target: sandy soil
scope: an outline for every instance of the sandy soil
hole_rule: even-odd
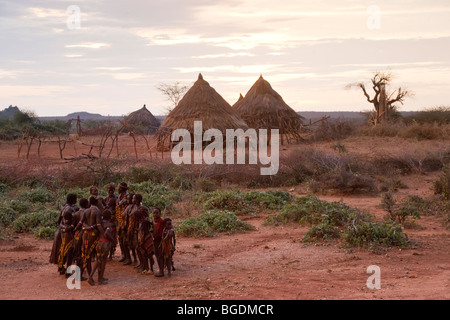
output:
[[[109,283],[103,286],[91,286],[83,281],[80,290],[68,290],[65,278],[57,273],[57,266],[48,263],[52,242],[37,239],[31,235],[19,234],[8,240],[0,240],[0,299],[14,300],[23,299],[181,299],[221,300],[272,299],[294,300],[299,299],[450,299],[450,232],[444,229],[438,217],[425,216],[417,222],[425,229],[411,229],[404,230],[415,244],[409,249],[392,249],[377,253],[362,249],[344,250],[339,243],[315,244],[305,244],[300,241],[307,231],[307,227],[291,226],[264,226],[263,222],[267,215],[243,218],[256,227],[255,231],[242,234],[226,235],[199,239],[177,236],[177,250],[174,257],[176,269],[171,278],[157,278],[153,276],[138,274],[132,266],[123,266],[116,258],[107,265],[106,273]],[[399,190],[399,195],[417,194],[423,197],[432,196],[431,185],[437,175],[408,175],[401,179],[409,188]],[[371,212],[381,219],[384,213],[378,206],[380,201],[379,196],[352,196],[346,197],[328,195],[319,197],[327,201],[342,200],[349,205]],[[379,266],[381,271],[381,290],[367,288],[366,282],[370,275],[366,271],[370,265]],[[17,159],[17,147],[13,144],[2,143],[2,159]],[[304,195],[306,191],[300,186],[290,189],[291,194]],[[345,141],[346,147],[350,150],[358,147],[358,141]],[[57,160],[55,153],[43,150],[41,156]]]

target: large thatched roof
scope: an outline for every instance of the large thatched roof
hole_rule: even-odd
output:
[[[233,106],[233,107],[247,124],[250,128],[261,129],[279,129],[279,134],[291,135],[298,138],[303,122],[303,118],[295,112],[292,108],[287,105],[281,97],[261,75],[260,77],[250,89],[243,99],[240,98]]]
[[[134,128],[138,128],[143,131],[147,134],[156,132],[156,131],[160,125],[160,123],[146,107],[145,104],[142,108],[129,114],[125,119],[128,126]]]
[[[222,96],[216,92],[200,74],[198,79],[180,101],[176,107],[168,114],[157,133],[160,140],[164,140],[174,130],[183,128],[193,132],[194,128],[194,121],[202,121],[202,125],[203,131],[214,128],[221,130],[225,135],[226,129],[236,129],[241,128],[246,130],[248,127],[238,114]]]

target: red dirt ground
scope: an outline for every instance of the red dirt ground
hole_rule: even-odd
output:
[[[109,284],[102,286],[91,286],[83,281],[80,290],[69,290],[66,285],[66,279],[58,274],[57,266],[47,263],[53,241],[35,239],[32,235],[15,235],[12,239],[0,241],[0,299],[12,300],[45,299],[128,299],[221,300],[226,299],[237,300],[258,299],[262,300],[369,299],[429,299],[450,300],[450,232],[444,229],[440,217],[424,216],[417,222],[425,229],[410,229],[404,230],[415,245],[408,249],[395,248],[376,254],[365,249],[344,250],[339,243],[317,244],[305,244],[300,241],[307,231],[307,227],[291,226],[266,226],[262,224],[267,215],[246,218],[247,222],[255,226],[256,230],[244,234],[226,235],[199,239],[177,236],[177,250],[174,257],[176,269],[171,278],[157,278],[153,276],[138,274],[132,266],[124,266],[115,259],[107,264],[105,277],[109,278]],[[425,175],[418,174],[400,178],[409,188],[399,190],[399,196],[415,194],[425,198],[432,196],[431,186],[438,173]],[[347,204],[373,213],[381,220],[384,213],[378,206],[380,202],[379,196],[340,196],[326,195],[319,198],[330,201],[342,200]],[[358,147],[358,152],[368,154],[386,146],[386,141],[376,141],[371,148],[362,149],[368,142],[349,139],[343,142],[350,152]],[[381,290],[367,288],[366,282],[370,275],[366,271],[369,265],[378,265],[381,271]],[[2,143],[2,159],[17,159],[16,145]],[[295,195],[303,195],[307,192],[301,185],[288,190]],[[55,152],[42,150],[42,155],[55,159]],[[329,148],[330,143],[316,146]],[[419,149],[426,145],[413,144]],[[409,147],[402,143],[402,151]]]

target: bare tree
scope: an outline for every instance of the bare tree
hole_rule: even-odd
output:
[[[178,82],[172,83],[174,84],[161,83],[155,87],[166,97],[167,101],[168,100],[172,103],[171,107],[167,109],[169,113],[173,108],[177,106],[179,102],[187,91],[189,90],[190,86],[181,84],[181,83],[177,81]]]
[[[362,90],[364,95],[369,103],[373,104],[374,108],[373,116],[371,117],[371,121],[375,124],[388,121],[393,112],[399,108],[394,104],[399,103],[403,105],[405,98],[414,95],[410,90],[399,88],[389,93],[386,91],[393,78],[392,73],[388,71],[382,72],[379,71],[374,73],[373,77],[371,79],[371,83],[374,94],[372,99],[367,91],[364,83],[362,82],[351,83],[346,86],[347,89],[354,87],[358,87]]]

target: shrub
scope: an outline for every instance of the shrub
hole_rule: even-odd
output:
[[[443,171],[438,180],[433,183],[433,185],[434,193],[437,194],[441,195],[444,199],[449,200],[450,200],[450,164],[447,164],[443,169]]]
[[[211,210],[202,214],[197,218],[191,217],[183,220],[177,228],[177,232],[185,236],[202,237],[206,236],[211,237],[217,232],[231,234],[233,233],[246,231],[255,229],[254,227],[245,222],[239,220],[237,216],[232,212],[224,210]]]
[[[311,227],[303,238],[305,242],[336,239],[343,239],[349,245],[371,247],[376,247],[382,245],[389,245],[402,246],[408,243],[407,235],[402,232],[401,226],[391,221],[378,223],[374,221],[374,216],[350,207],[340,202],[329,202],[320,200],[312,194],[308,196],[297,198],[291,203],[286,204],[280,213],[266,219],[265,224],[271,224],[278,225],[292,222],[311,225]]]
[[[57,227],[40,227],[42,228],[38,228],[34,233],[34,234],[37,238],[51,240],[53,239],[56,231],[57,231]]]
[[[175,189],[188,190],[192,189],[193,185],[192,181],[188,178],[183,176],[184,175],[177,174],[172,180],[170,183],[170,186]]]
[[[149,181],[156,184],[161,184],[162,180],[161,172],[153,168],[141,166],[132,166],[125,175],[126,179],[131,181],[135,183],[139,183],[147,181]]]
[[[341,168],[340,170],[322,175],[319,179],[320,185],[321,190],[333,190],[343,194],[366,193],[371,193],[376,191],[375,183],[374,179],[368,176],[360,174],[356,174],[347,169]]]
[[[24,190],[19,193],[19,198],[24,200],[28,200],[32,202],[33,203],[47,203],[51,202],[55,200],[55,197],[53,193],[47,189],[43,187],[38,187],[28,190]]]
[[[146,181],[138,184],[134,183],[129,183],[129,192],[138,193],[142,194],[143,198],[143,204],[149,208],[158,207],[161,209],[172,210],[174,202],[178,201],[180,198],[180,192],[177,190],[173,190],[164,185],[160,184],[155,184],[150,181]]]
[[[242,192],[238,190],[224,191],[219,190],[208,194],[203,204],[203,208],[206,210],[216,209],[229,211],[233,212],[238,215],[243,214],[248,214],[253,212],[252,208],[249,204],[244,198]]]
[[[211,192],[215,191],[218,187],[217,183],[214,181],[209,179],[203,178],[199,178],[195,183],[195,188],[203,192]]]
[[[405,122],[410,123],[416,122],[422,124],[427,123],[450,124],[450,106],[442,106],[440,107],[436,107],[416,112],[412,115],[408,116],[404,118]]]
[[[331,224],[327,223],[321,223],[317,225],[316,225],[309,229],[305,236],[301,239],[305,242],[313,242],[321,240],[326,241],[339,238],[340,236],[340,232],[339,228]]]
[[[56,227],[57,220],[59,216],[60,212],[56,210],[47,210],[43,211],[39,211],[25,214],[19,216],[13,223],[13,227],[15,232],[30,232],[39,227]]]
[[[208,210],[215,209],[232,211],[238,215],[245,214],[254,214],[258,212],[258,210],[274,210],[281,209],[285,203],[291,201],[292,197],[289,193],[278,190],[270,190],[266,192],[252,191],[244,193],[238,190],[230,190],[224,191],[218,190],[218,191],[207,193],[208,194],[197,195],[196,200],[197,203],[203,203],[203,209]]]
[[[0,227],[6,227],[10,225],[15,219],[17,215],[17,213],[15,210],[8,206],[3,203],[1,204],[0,205]]]
[[[350,245],[354,246],[369,247],[376,247],[381,245],[386,246],[406,246],[408,243],[408,237],[402,230],[401,226],[393,221],[383,222],[370,222],[366,221],[355,225],[349,225],[344,235],[345,242]]]
[[[336,226],[342,226],[346,224],[351,214],[357,210],[352,208],[351,208],[341,202],[331,202],[323,201],[312,195],[306,195],[308,196],[296,198],[292,203],[285,204],[280,213],[266,219],[266,223],[275,225],[284,224],[292,222],[303,224],[312,224],[330,223]]]
[[[416,196],[411,196],[405,201],[399,205],[397,205],[397,201],[394,200],[392,191],[390,190],[382,195],[381,200],[381,206],[384,210],[388,212],[389,219],[402,225],[405,224],[407,217],[420,218],[419,206],[423,204],[420,197]]]
[[[407,187],[402,181],[394,179],[388,179],[390,180],[383,181],[379,187],[379,190],[385,192],[389,191],[390,190],[396,191],[399,189],[406,189]]]
[[[0,183],[0,195],[1,195],[7,192],[9,189],[8,185],[4,184],[5,183]]]
[[[249,203],[249,205],[263,208],[272,210],[281,209],[285,203],[291,201],[292,197],[288,192],[284,192],[279,190],[270,190],[266,192],[252,191],[243,194],[243,199]]]
[[[14,199],[10,201],[9,206],[15,211],[19,214],[23,214],[31,211],[32,209],[32,204],[28,201],[23,201]]]

